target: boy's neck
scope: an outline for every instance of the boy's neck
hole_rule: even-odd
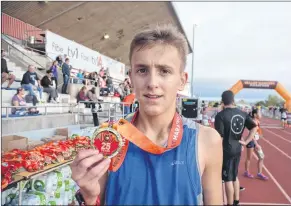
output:
[[[135,123],[135,126],[148,137],[151,141],[160,146],[164,146],[168,140],[168,139],[172,125],[172,123],[176,110],[174,106],[171,110],[168,110],[162,114],[158,116],[148,116],[142,109],[140,110]]]

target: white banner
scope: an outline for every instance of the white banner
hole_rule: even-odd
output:
[[[73,41],[67,39],[54,33],[47,30],[46,33],[46,53],[51,59],[55,60],[58,55],[66,56],[70,59],[70,63],[72,67],[77,69],[81,69],[88,72],[99,72],[102,66],[109,69],[110,76],[116,79],[123,81],[125,78],[125,64],[121,63],[101,54],[98,52],[84,46]]]

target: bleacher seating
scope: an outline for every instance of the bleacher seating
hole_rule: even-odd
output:
[[[59,99],[60,103],[58,104],[44,103],[40,103],[36,105],[41,115],[42,114],[54,114],[67,113],[71,112],[78,113],[84,116],[84,121],[88,123],[92,122],[92,112],[90,108],[85,108],[85,104],[80,104],[80,106],[71,106],[77,103],[76,98],[77,95],[83,85],[81,84],[69,84],[68,89],[70,95],[64,94],[59,94]],[[13,62],[6,58],[7,62],[8,69],[16,76],[16,80],[12,84],[10,89],[6,89],[8,82],[5,82],[2,86],[2,100],[1,98],[2,106],[2,117],[7,117],[6,113],[8,110],[8,117],[19,117],[16,115],[11,115],[11,109],[6,109],[7,106],[11,106],[11,99],[15,94],[17,88],[21,87],[20,83],[23,75],[26,71],[26,68],[23,69],[19,67]],[[108,112],[110,108],[116,108],[119,115],[121,115],[120,105],[115,106],[113,103],[117,103],[121,100],[117,97],[103,97],[102,112],[99,112],[99,116],[108,119]],[[43,99],[46,100],[48,99],[48,94],[43,91]],[[39,92],[35,91],[35,93],[39,99]],[[87,86],[88,90],[92,88],[92,85]],[[27,106],[33,106],[32,103],[27,103]],[[99,92],[99,88],[95,88],[98,90],[95,92]],[[48,106],[46,110],[43,106]],[[29,93],[26,90],[25,95]]]
[[[36,71],[40,78],[44,75],[46,70],[50,67],[53,60],[46,56],[32,51],[28,51],[23,45],[11,41],[5,38],[5,35],[2,35],[2,43],[1,48],[8,52],[6,58],[8,70],[15,75],[16,78],[10,89],[6,89],[8,82],[3,83],[1,91],[2,95],[1,101],[2,107],[1,111],[2,121],[2,135],[37,130],[47,129],[57,127],[69,127],[75,124],[78,124],[83,126],[93,126],[92,108],[86,108],[84,103],[77,104],[76,96],[84,84],[70,84],[69,82],[68,89],[69,95],[60,93],[63,81],[62,78],[62,72],[59,70],[58,92],[59,90],[59,104],[46,103],[38,103],[36,106],[40,114],[32,115],[26,115],[24,116],[11,114],[11,108],[6,108],[11,106],[12,97],[16,94],[16,89],[22,86],[20,83],[23,75],[27,70],[28,65],[33,65],[37,67]],[[103,97],[102,111],[98,111],[99,122],[108,121],[109,117],[122,118],[122,112],[119,97]],[[43,100],[47,100],[49,95],[43,91]],[[115,85],[120,84],[119,80],[112,80]],[[39,99],[39,92],[35,90],[35,93]],[[27,103],[27,106],[33,107],[32,103]],[[86,89],[92,89],[91,84]],[[95,91],[99,93],[99,88],[97,87]],[[96,105],[96,111],[100,108]],[[27,90],[24,95],[28,94]]]

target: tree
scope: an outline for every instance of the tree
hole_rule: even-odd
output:
[[[279,97],[276,95],[269,95],[266,101],[265,102],[266,106],[277,106],[277,107],[282,105],[284,104],[284,100],[283,100]]]
[[[237,104],[247,104],[247,102],[246,102],[242,99],[238,101]]]
[[[266,104],[266,101],[259,101],[254,105],[257,106],[264,106],[265,108]]]

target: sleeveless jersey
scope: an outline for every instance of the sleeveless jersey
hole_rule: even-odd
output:
[[[183,136],[180,145],[160,155],[156,155],[146,152],[130,142],[126,156],[120,168],[115,172],[110,172],[108,178],[105,199],[105,205],[203,205],[201,174],[199,170],[198,157],[198,125],[193,121],[182,117],[183,125]]]
[[[262,131],[261,127],[260,126],[260,122],[258,120],[254,119],[254,121],[256,124],[258,128],[257,131],[254,136],[254,140],[259,140],[260,136],[263,134]]]

